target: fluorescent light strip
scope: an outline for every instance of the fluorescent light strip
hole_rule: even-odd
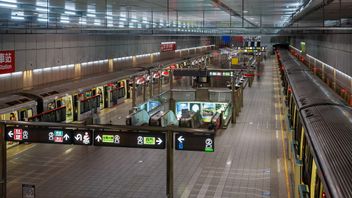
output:
[[[74,11],[67,10],[66,9],[65,14],[72,15],[76,15],[76,12]]]
[[[0,78],[4,78],[12,76],[11,75],[11,73],[7,73],[9,74],[0,74]]]
[[[6,3],[0,3],[0,7],[4,7],[13,8],[17,8],[17,5],[16,4]]]
[[[24,20],[26,19],[22,16],[11,16],[11,19],[16,20]]]
[[[48,19],[46,18],[38,18],[37,20],[40,22],[48,22]]]

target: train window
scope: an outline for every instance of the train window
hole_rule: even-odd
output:
[[[23,111],[20,111],[18,120],[21,121],[25,121],[25,118],[27,118],[27,111],[25,110],[21,110]]]
[[[306,138],[304,138],[304,148],[303,165],[303,183],[309,186],[310,186],[311,181],[312,165],[313,161],[313,157],[310,151],[310,149],[307,142],[306,143]]]

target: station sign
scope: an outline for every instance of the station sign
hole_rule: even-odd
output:
[[[106,146],[123,147],[144,148],[161,149],[165,149],[165,142],[166,138],[164,133],[149,133],[122,132],[96,131],[94,134],[94,145],[97,146]]]
[[[161,42],[160,47],[160,52],[166,52],[175,51],[176,49],[176,42]]]
[[[0,74],[11,73],[11,72],[15,72],[15,51],[13,50],[8,50],[4,51],[0,51]]]
[[[175,134],[175,146],[176,150],[198,151],[210,152],[214,152],[215,150],[214,143],[214,134],[195,134],[177,133],[179,134]]]
[[[213,77],[222,77],[220,76],[226,77],[230,77],[234,76],[234,75],[233,71],[209,71],[208,74],[208,76]]]
[[[67,144],[88,145],[92,145],[92,131],[81,131],[65,129],[61,129],[39,128],[29,128],[11,127],[6,129],[6,140],[9,141],[21,142],[40,143],[46,143]]]

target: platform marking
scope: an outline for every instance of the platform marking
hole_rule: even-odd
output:
[[[291,193],[289,182],[288,171],[286,153],[285,145],[284,140],[284,135],[283,122],[281,106],[279,109],[280,113],[279,118],[280,116],[280,126],[282,135],[281,136],[282,143],[283,155],[284,166],[285,170],[286,184],[288,198],[292,197],[290,191]],[[280,104],[281,102],[281,97],[279,100]],[[277,89],[276,92],[279,92]],[[276,74],[277,76],[277,73]]]

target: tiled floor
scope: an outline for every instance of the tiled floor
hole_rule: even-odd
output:
[[[280,125],[275,116],[275,107],[272,63],[270,59],[266,64],[264,72],[260,79],[255,81],[252,88],[246,88],[244,95],[244,106],[236,124],[231,126],[216,137],[214,153],[175,151],[174,159],[174,193],[175,197],[236,197],[265,197],[287,197],[284,169],[282,165],[281,133],[276,132],[280,129]],[[8,197],[21,197],[21,183],[36,184],[36,197],[54,198],[58,197],[77,198],[91,198],[96,197],[107,198],[148,197],[152,198],[165,197],[166,185],[166,150],[160,150],[125,148],[114,148],[60,145],[38,144],[29,146],[23,145],[17,150],[9,150],[8,169]],[[124,120],[124,115],[128,110],[131,104],[119,105],[116,111],[112,111],[103,119]]]

